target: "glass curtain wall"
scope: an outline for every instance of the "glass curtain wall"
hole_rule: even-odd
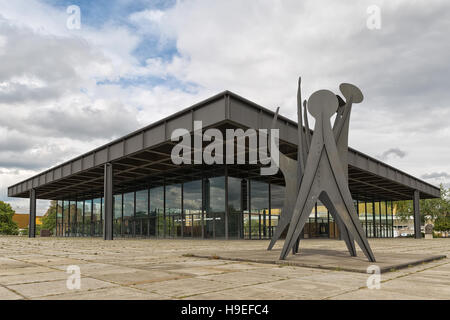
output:
[[[63,201],[59,200],[57,202],[57,215],[56,213],[57,219],[57,226],[56,235],[58,236],[62,236],[62,216],[63,218],[62,209],[62,202]]]
[[[114,217],[113,230],[115,236],[142,237],[152,237],[221,238],[226,238],[228,229],[228,239],[268,239],[272,237],[282,211],[284,199],[284,186],[253,180],[228,176],[228,204],[226,204],[225,176],[221,175],[177,184],[170,184],[123,194],[114,194]],[[103,203],[102,198],[75,201],[57,200],[57,236],[101,236],[103,232]],[[393,237],[393,206],[391,201],[360,201],[354,201],[359,219],[367,237]],[[318,202],[312,211],[303,231],[303,238],[316,237],[339,238],[339,231],[337,225],[325,206]]]
[[[92,236],[93,232],[92,215],[92,199],[89,199],[84,201],[84,234],[87,236]]]
[[[69,201],[65,200],[67,201],[63,201],[63,231],[62,236],[69,236],[68,229],[69,231]]]
[[[274,184],[270,184],[270,198],[271,202],[269,214],[269,221],[268,226],[269,234],[269,238],[271,238],[273,234],[276,227],[278,226],[278,222],[282,213],[282,210],[284,202],[284,191],[286,187]]]
[[[122,205],[123,207],[122,198],[122,194],[116,194],[118,195],[114,195],[114,213],[113,228],[114,236],[122,236]]]
[[[167,185],[165,193],[166,198],[165,215],[165,233],[166,237],[181,237],[182,218],[181,214],[182,210],[181,184],[176,184],[172,185]]]
[[[209,185],[209,206],[207,212],[207,218],[208,220],[206,234],[208,234],[208,237],[221,238],[225,238],[225,179],[224,175],[219,177],[209,178],[209,183],[206,185]]]
[[[316,222],[317,228],[317,232],[316,236],[319,237],[326,238],[324,237],[329,237],[329,218],[328,209],[319,201],[317,205],[317,218]]]
[[[164,192],[164,186],[161,186],[150,189],[150,229],[149,227],[150,236],[164,237]]]
[[[123,196],[123,235],[126,236],[133,236],[135,233],[134,209],[134,192],[129,192],[131,193],[125,193]]]
[[[145,237],[149,236],[149,231],[148,208],[149,210],[148,203],[148,190],[141,190],[136,192],[136,211],[135,215],[136,221],[136,233],[138,236]]]
[[[229,238],[233,239],[240,238],[242,234],[242,218],[241,203],[242,202],[241,195],[241,185],[242,179],[232,177],[228,177],[228,228]]]
[[[76,217],[75,232],[76,236],[82,236],[83,234],[83,230],[84,222],[83,218],[84,218],[83,214],[84,210],[84,206],[83,201],[77,201],[76,204]]]
[[[183,231],[184,237],[201,238],[202,236],[202,180],[196,180],[190,182],[184,183],[183,188],[183,206],[185,223],[184,232]]]
[[[92,216],[93,232],[93,236],[100,236],[102,235],[102,231],[101,208],[101,198],[98,198],[93,200]]]
[[[251,234],[251,238],[256,239],[268,238],[268,234],[267,229],[268,225],[269,203],[269,184],[265,182],[250,180],[251,190],[250,206],[251,210],[251,229],[249,226],[249,231]]]

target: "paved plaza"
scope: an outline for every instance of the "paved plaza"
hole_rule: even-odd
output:
[[[0,237],[0,299],[238,299],[432,299],[450,299],[450,262],[448,258],[425,263],[381,274],[381,289],[368,289],[366,285],[369,274],[327,269],[225,260],[217,259],[220,254],[245,250],[264,250],[269,241],[251,240],[181,240],[123,239],[111,241],[88,238],[50,238]],[[450,239],[417,240],[413,239],[369,239],[375,255],[450,255]],[[309,239],[301,242],[300,250],[334,250],[341,252],[347,250],[343,241],[324,239]],[[69,290],[67,286],[67,266],[79,266],[81,273],[81,288]],[[210,259],[194,257],[193,255],[209,255]],[[274,249],[281,249],[281,240]]]

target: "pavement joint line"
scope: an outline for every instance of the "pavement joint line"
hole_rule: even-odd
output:
[[[207,293],[213,293],[225,291],[228,291],[236,289],[240,289],[242,288],[256,286],[256,285],[272,283],[289,279],[279,279],[270,281],[257,283],[245,285],[237,286],[231,287],[233,288],[228,288],[214,291],[210,291],[183,296],[184,297],[179,299],[181,299],[188,298],[186,297],[191,297]],[[207,280],[213,282],[218,282],[227,284],[231,285],[231,283],[218,280],[204,279],[202,280]]]
[[[419,270],[410,272],[405,274],[402,274],[394,278],[383,280],[382,279],[381,283],[387,283],[387,282],[402,278],[417,273],[444,265],[449,264],[449,262],[447,262],[434,266],[433,266]],[[347,291],[348,292],[341,293],[324,298],[324,300],[328,300],[341,295],[367,289],[367,287],[359,287],[359,288]],[[416,267],[417,265],[416,266],[412,266],[412,267]],[[420,296],[416,296],[419,297],[420,299]]]
[[[97,278],[94,276],[88,276],[86,277],[91,278],[100,281],[109,283],[115,285],[123,287],[132,288],[130,286],[114,282],[109,280],[105,280]],[[52,294],[50,295],[43,295],[38,297],[45,297],[63,295],[61,294]],[[49,266],[49,268],[59,271],[61,271],[61,270],[56,268],[52,268],[52,266]],[[60,280],[50,280],[48,281],[43,281],[43,282],[62,281]],[[39,266],[43,266],[37,263],[30,263]],[[43,283],[41,282],[30,282],[33,283]],[[20,283],[23,284],[31,284],[29,283]],[[20,260],[16,260],[22,262],[24,262]],[[142,289],[136,288],[134,288],[140,290]],[[148,292],[144,290],[143,290],[143,292]],[[14,284],[17,285],[21,285],[19,284]],[[20,294],[20,296],[24,296],[22,295]],[[56,256],[54,257],[59,257],[57,256]]]
[[[16,291],[15,290],[1,284],[0,283],[0,287],[2,287],[7,290],[12,292],[17,295],[22,297],[23,299],[28,300],[29,300],[29,299],[20,293]]]

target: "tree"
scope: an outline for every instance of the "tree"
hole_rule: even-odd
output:
[[[50,205],[45,214],[42,218],[42,224],[41,229],[44,230],[48,230],[52,233],[53,231],[56,227],[57,204],[57,202],[56,201],[52,201],[51,200]]]
[[[447,189],[441,184],[440,188],[441,196],[440,198],[426,199],[420,200],[420,204],[421,222],[424,223],[428,219],[435,220],[442,217],[446,217],[450,215],[450,188]],[[403,222],[411,218],[410,217],[414,215],[413,208],[413,201],[409,200],[402,201],[396,201],[396,216],[400,218]]]
[[[445,232],[446,231],[450,231],[450,216],[448,215],[449,216],[438,217],[434,222],[434,230],[437,231]]]
[[[2,201],[0,201],[0,234],[11,235],[17,235],[19,231],[18,226],[12,219],[13,215],[14,217],[15,212],[9,204]]]

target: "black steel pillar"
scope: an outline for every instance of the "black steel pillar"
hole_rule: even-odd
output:
[[[228,190],[228,168],[225,164],[225,215],[224,219],[225,227],[225,239],[228,240],[229,238],[229,228],[228,224],[229,216],[229,206],[228,202],[229,200],[228,195],[229,197]]]
[[[418,239],[422,238],[421,231],[420,206],[420,194],[418,190],[415,190],[414,193],[413,205],[414,211],[414,226],[415,238]]]
[[[184,236],[185,221],[184,206],[184,183],[181,183],[181,238],[185,237]]]
[[[33,238],[35,237],[36,229],[36,194],[35,189],[31,189],[30,192],[30,204],[29,223],[29,238]]]
[[[104,167],[104,212],[105,210],[104,217],[103,232],[104,236],[104,240],[113,240],[113,167],[111,163],[107,163]]]

